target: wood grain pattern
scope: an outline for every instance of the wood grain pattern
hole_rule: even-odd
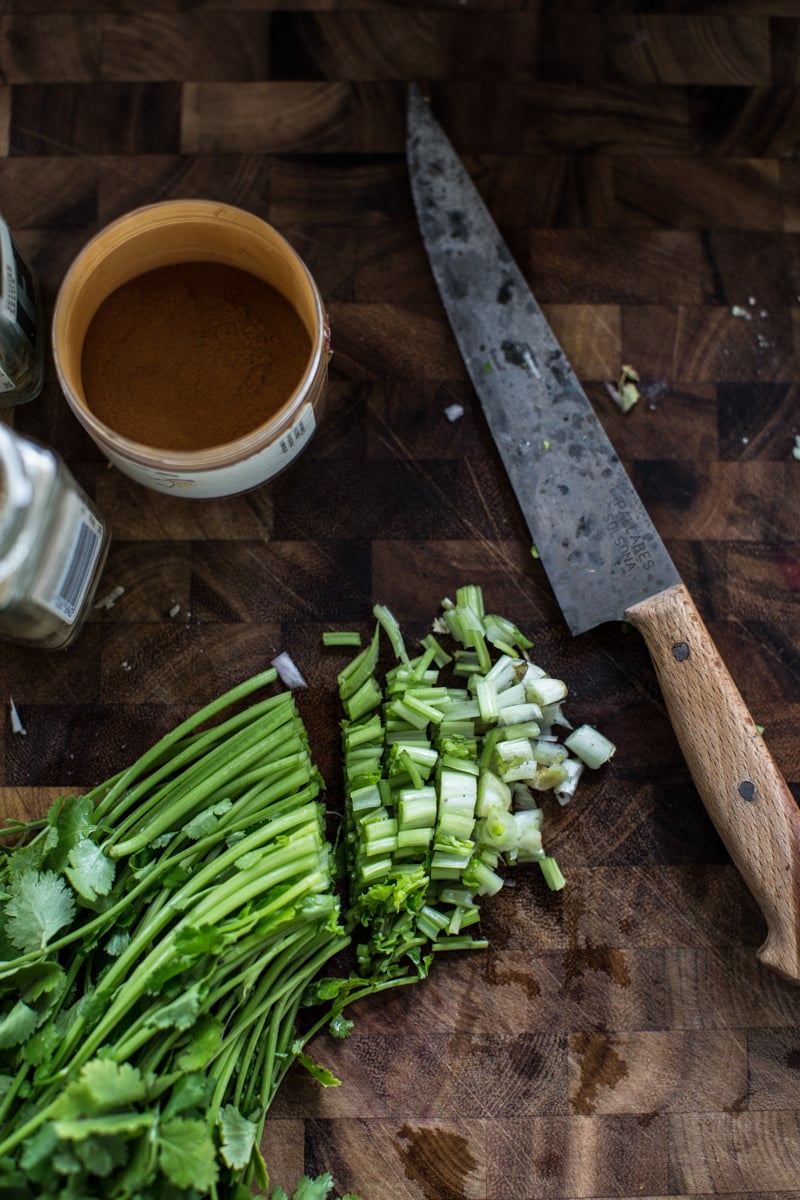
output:
[[[3,418],[59,450],[110,521],[114,536],[99,596],[124,588],[113,608],[94,608],[73,650],[49,655],[0,645],[0,697],[13,696],[27,733],[0,724],[2,816],[43,813],[54,794],[101,780],[197,706],[286,648],[312,684],[299,699],[333,806],[339,795],[335,661],[319,649],[324,628],[368,628],[372,602],[385,600],[411,630],[423,632],[443,596],[469,581],[533,635],[536,655],[571,682],[570,717],[599,724],[620,749],[569,808],[548,813],[550,843],[569,880],[559,897],[525,871],[486,908],[490,951],[441,964],[425,984],[360,1006],[350,1040],[317,1039],[312,1052],[345,1081],[327,1090],[293,1070],[274,1105],[264,1141],[273,1181],[291,1187],[303,1171],[332,1170],[338,1195],[351,1188],[367,1200],[795,1200],[800,1194],[800,991],[757,963],[765,922],[701,804],[674,735],[642,637],[624,626],[570,638],[542,573],[450,334],[419,238],[403,159],[405,83],[421,82],[532,285],[669,549],[795,797],[800,796],[800,464],[796,460],[800,334],[800,17],[796,0],[573,0],[567,5],[527,0],[234,0],[5,0],[0,15],[0,208],[39,276],[48,315],[70,261],[101,226],[142,203],[197,195],[236,204],[273,221],[307,260],[329,308],[334,346],[326,416],[305,454],[271,485],[230,500],[191,503],[136,488],[110,469],[66,409],[49,360],[43,396]],[[624,416],[609,393],[626,362],[641,374],[641,402]],[[453,401],[465,408],[454,424],[444,414]]]

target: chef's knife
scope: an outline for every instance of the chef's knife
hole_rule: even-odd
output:
[[[449,321],[537,551],[571,632],[577,635],[607,621],[627,621],[642,633],[654,664],[669,715],[701,799],[765,918],[768,933],[757,957],[787,980],[800,981],[800,811],[589,401],[466,170],[417,87],[412,85],[408,97],[407,157],[412,192],[421,233]]]

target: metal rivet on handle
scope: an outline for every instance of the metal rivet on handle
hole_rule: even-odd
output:
[[[686,661],[690,655],[690,649],[688,643],[684,642],[678,642],[672,646],[672,652],[675,659],[679,662]]]
[[[755,799],[756,791],[755,784],[749,780],[744,780],[739,784],[738,791],[741,797],[746,801],[751,802]]]

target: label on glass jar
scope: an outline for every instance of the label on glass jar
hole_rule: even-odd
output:
[[[313,435],[316,426],[313,405],[307,402],[289,428],[266,446],[247,458],[223,466],[202,471],[177,473],[149,466],[124,457],[112,449],[105,447],[109,460],[128,476],[162,493],[178,492],[202,499],[238,494],[260,485],[277,475],[300,453]]]
[[[11,391],[15,390],[16,384],[15,382],[1,364],[0,365],[0,393]]]
[[[0,304],[0,315],[7,323],[12,324],[33,345],[36,341],[36,311],[33,279],[22,257],[6,224],[0,218],[0,257],[2,261],[2,300]]]
[[[94,573],[95,567],[103,545],[103,526],[86,506],[81,503],[79,518],[53,567],[38,593],[37,598],[42,605],[55,613],[68,624],[73,624],[80,612]]]

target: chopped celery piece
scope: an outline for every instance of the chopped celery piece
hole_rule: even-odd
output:
[[[566,698],[568,689],[566,684],[562,680],[544,676],[527,680],[524,686],[528,699],[541,706],[558,703]]]
[[[498,717],[499,723],[503,726],[515,725],[526,723],[536,726],[538,735],[539,725],[543,716],[541,707],[535,703],[523,703],[499,707]]]
[[[359,812],[371,810],[381,806],[381,797],[377,785],[369,785],[351,791],[349,799],[352,807],[354,811]]]
[[[493,847],[502,852],[506,852],[515,848],[518,842],[519,834],[514,815],[503,807],[489,808],[489,810],[479,823],[477,833],[478,841]]]
[[[532,742],[533,756],[536,762],[543,765],[551,765],[563,762],[568,756],[568,752],[565,748],[554,741],[540,738]]]
[[[410,660],[405,645],[400,627],[392,613],[385,605],[378,604],[373,607],[373,614],[381,627],[383,628],[398,659],[408,667]]]
[[[398,850],[406,851],[415,850],[426,850],[433,842],[434,832],[432,827],[402,827],[398,833],[396,839]]]
[[[410,724],[424,728],[430,723],[439,724],[443,718],[440,708],[410,692],[406,692],[402,700],[395,700],[391,706],[396,713],[405,717]]]
[[[468,774],[477,777],[480,769],[476,761],[469,760],[461,756],[454,756],[442,753],[439,760],[442,769]]]
[[[579,759],[566,758],[561,765],[564,772],[564,777],[554,788],[555,797],[561,805],[565,805],[573,798],[584,769],[584,765]]]
[[[498,719],[498,699],[497,692],[494,682],[483,676],[478,676],[475,689],[475,694],[481,719],[485,722],[492,722]]]
[[[383,726],[379,717],[376,715],[366,721],[357,722],[349,722],[343,732],[345,753],[349,753],[357,745],[368,742],[377,744],[381,740],[383,733]]]
[[[381,689],[374,677],[370,676],[359,686],[353,694],[345,698],[342,702],[348,719],[355,721],[377,707],[383,698]]]
[[[500,891],[503,886],[503,878],[495,871],[480,859],[474,857],[463,877],[465,882],[469,883],[479,895],[493,895]]]
[[[376,628],[370,643],[340,673],[338,678],[340,698],[343,700],[353,694],[377,668],[379,649],[379,628]]]
[[[485,676],[494,683],[498,691],[501,691],[517,682],[516,662],[509,654],[501,654]]]
[[[542,728],[538,721],[529,721],[518,724],[500,724],[498,727],[503,738],[512,740],[521,739],[526,739],[533,741],[539,738],[542,734]]]
[[[412,828],[422,826],[433,826],[436,820],[437,808],[437,801],[436,790],[432,785],[415,789],[402,789],[398,796],[398,813],[400,824],[403,828]]]
[[[389,817],[385,817],[379,820],[375,820],[364,824],[364,839],[368,844],[387,837],[396,838],[398,831],[398,823],[396,819]]]
[[[538,861],[547,886],[552,890],[561,890],[565,885],[565,879],[555,859],[551,857],[546,857]]]
[[[440,668],[446,666],[452,661],[452,657],[442,646],[434,634],[430,633],[422,639],[421,644],[428,650],[433,651],[433,657],[432,661]]]
[[[451,837],[457,839],[467,839],[471,837],[475,823],[474,815],[446,809],[441,813],[436,833],[437,838],[442,837]]]
[[[518,628],[515,624],[506,618],[492,614],[487,614],[485,620],[486,636],[495,646],[504,645],[509,648],[518,647],[523,650],[531,649],[533,643]]]
[[[322,635],[323,644],[327,646],[361,647],[361,634],[357,631],[324,631]]]
[[[592,726],[584,723],[566,737],[564,744],[571,753],[576,756],[589,767],[595,769],[609,761],[616,749],[614,743]]]
[[[542,838],[542,812],[538,809],[516,811],[512,816],[515,828],[515,840],[513,848],[514,860],[520,862],[538,860],[544,857]]]
[[[431,949],[435,952],[484,949],[488,948],[489,944],[488,939],[477,939],[467,936],[459,937],[442,937],[435,940],[432,944]]]
[[[526,693],[523,684],[513,683],[503,689],[497,688],[498,698],[497,702],[499,711],[514,705],[526,703]]]
[[[489,809],[495,807],[503,807],[510,810],[512,798],[512,788],[492,770],[484,769],[479,774],[477,790],[476,814],[484,817]]]

